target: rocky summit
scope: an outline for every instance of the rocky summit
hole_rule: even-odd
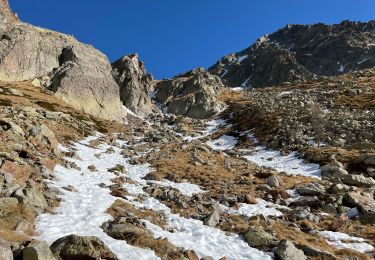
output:
[[[327,25],[320,23],[312,25],[288,25],[274,33],[261,37],[250,47],[242,51],[225,56],[209,69],[210,72],[221,77],[224,83],[232,87],[261,87],[278,85],[282,83],[303,82],[323,76],[334,76],[353,71],[375,67],[375,20],[367,23],[344,21],[335,25]]]
[[[344,21],[338,25],[293,25],[260,39],[251,47],[239,53],[226,56],[210,69],[196,68],[169,79],[155,80],[137,54],[126,55],[111,64],[106,56],[93,47],[79,42],[70,36],[40,28],[21,22],[11,10],[6,0],[0,1],[0,259],[47,260],[127,260],[131,259],[202,260],[263,260],[274,259],[297,260],[307,259],[368,260],[375,258],[375,109],[374,22],[362,23]]]

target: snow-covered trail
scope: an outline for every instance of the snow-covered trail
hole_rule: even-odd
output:
[[[75,163],[82,170],[68,169],[58,165],[55,170],[56,180],[49,183],[50,186],[58,188],[61,193],[61,203],[53,214],[43,214],[38,217],[36,223],[36,229],[39,234],[38,239],[51,243],[61,237],[71,234],[99,237],[120,259],[159,259],[152,250],[144,249],[129,245],[124,241],[118,241],[105,234],[101,227],[103,223],[109,221],[112,217],[104,212],[108,209],[117,198],[111,195],[109,189],[104,186],[112,184],[111,180],[117,176],[107,170],[119,164],[124,165],[129,171],[124,175],[132,180],[131,184],[125,182],[124,186],[131,195],[127,197],[127,201],[138,208],[146,208],[163,212],[168,224],[168,231],[145,220],[146,225],[154,234],[155,238],[164,237],[168,238],[171,243],[177,246],[193,250],[201,257],[212,256],[216,259],[225,256],[229,259],[260,259],[272,259],[269,255],[251,247],[238,235],[229,235],[218,229],[206,226],[201,221],[184,218],[176,214],[172,214],[170,209],[160,202],[144,193],[142,188],[149,184],[143,179],[151,170],[148,165],[130,165],[121,154],[121,149],[104,143],[95,148],[89,146],[90,141],[100,137],[99,136],[87,138],[73,146],[81,160],[68,158],[66,159]],[[179,189],[183,194],[190,196],[194,193],[204,192],[196,185],[185,183],[179,184],[167,181],[151,182],[164,186],[170,186]],[[69,185],[74,187],[77,191],[70,191],[63,189]],[[92,172],[87,168],[91,165],[95,165],[96,171]],[[142,194],[144,198],[140,201],[138,195]],[[113,151],[108,153],[110,147]],[[121,145],[126,146],[122,141]]]
[[[36,221],[36,230],[39,234],[38,239],[47,241],[50,244],[59,238],[68,235],[73,234],[85,236],[95,236],[99,238],[117,255],[119,259],[159,259],[153,251],[130,246],[123,241],[116,240],[108,236],[100,227],[103,223],[112,219],[112,217],[104,212],[115,202],[116,198],[111,195],[109,189],[99,187],[99,184],[103,183],[107,185],[112,184],[111,179],[117,177],[112,173],[108,172],[109,169],[124,161],[117,147],[112,147],[116,152],[111,154],[105,153],[111,146],[103,144],[96,148],[88,147],[89,142],[95,138],[90,137],[79,143],[76,143],[74,147],[78,155],[82,160],[67,158],[66,159],[75,163],[82,170],[68,169],[61,166],[57,166],[54,173],[57,180],[49,184],[50,186],[59,188],[62,200],[59,206],[53,214],[44,214],[39,216]],[[72,192],[62,189],[69,185],[73,186],[78,192]],[[91,172],[87,167],[90,165],[95,165],[97,172]],[[95,156],[95,154],[101,154],[100,159]]]

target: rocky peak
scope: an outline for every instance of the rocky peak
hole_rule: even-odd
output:
[[[232,87],[242,86],[247,87],[261,87],[281,84],[279,83],[306,81],[322,76],[334,76],[353,71],[375,67],[375,20],[367,23],[344,21],[341,24],[327,25],[320,23],[312,25],[289,25],[270,35],[263,36],[248,48],[240,52],[225,56],[209,69],[211,73],[221,76],[224,82]]]
[[[84,112],[101,118],[119,121],[123,120],[126,115],[120,100],[119,88],[111,74],[111,66],[106,56],[91,46],[79,42],[71,36],[33,26],[22,22],[8,23],[17,19],[10,9],[8,1],[2,0],[0,18],[6,22],[0,24],[0,80],[6,82],[29,81],[53,91],[55,95],[72,106]]]
[[[116,81],[120,87],[120,94],[121,100],[126,107],[136,114],[144,116],[150,114],[152,111],[152,104],[151,99],[149,95],[153,88],[153,76],[147,73],[143,62],[139,61],[138,54],[133,54],[131,55],[127,55],[114,62],[112,65],[112,74]]]

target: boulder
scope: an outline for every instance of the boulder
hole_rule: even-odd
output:
[[[247,243],[252,247],[266,247],[271,246],[277,243],[277,239],[272,235],[268,233],[260,226],[258,227],[250,227],[248,231],[244,234],[244,238]]]
[[[266,184],[270,186],[271,187],[279,187],[280,185],[280,181],[278,177],[273,175],[269,177],[268,177],[266,181]]]
[[[58,143],[54,133],[45,125],[41,124],[42,125],[38,125],[34,126],[30,129],[28,138],[35,144],[42,144],[51,148],[51,150],[55,149],[57,147]]]
[[[371,177],[366,177],[362,175],[357,175],[347,174],[349,175],[344,175],[340,178],[343,183],[348,185],[359,186],[368,187],[375,186],[375,180]]]
[[[56,260],[51,251],[49,246],[46,242],[36,241],[32,241],[31,243],[22,250],[23,260]]]
[[[275,253],[276,253],[277,258],[278,256],[280,260],[305,260],[308,258],[303,254],[305,253],[301,250],[295,247],[295,245],[291,242],[287,240],[283,240],[278,243]]]
[[[155,89],[155,100],[162,105],[166,109],[168,113],[194,118],[201,119],[209,118],[220,111],[222,107],[222,105],[217,98],[223,87],[223,85],[219,77],[210,74],[202,68],[199,68],[177,76],[172,79],[163,80],[157,83]]]
[[[48,204],[42,192],[31,186],[26,188],[21,191],[21,190],[16,191],[14,195],[16,198],[24,204],[28,204],[39,209],[43,211],[47,208],[48,208]]]
[[[74,235],[68,235],[57,240],[52,244],[50,248],[57,260],[65,260],[76,259],[87,260],[96,259],[115,260],[119,260],[102,241],[96,237],[90,236],[85,237]]]
[[[110,237],[120,240],[125,240],[130,241],[140,237],[152,236],[152,232],[148,230],[137,226],[130,223],[122,223],[118,224],[110,224],[104,228],[106,232]]]
[[[219,210],[214,209],[203,221],[205,225],[212,227],[214,227],[219,224],[220,220],[220,214]]]
[[[118,84],[120,88],[120,96],[121,100],[126,107],[136,114],[142,116],[146,116],[150,114],[153,109],[153,105],[149,94],[153,89],[153,79],[152,75],[147,73],[143,62],[139,61],[137,53],[132,55],[128,55],[123,57],[112,64],[112,74]]]
[[[344,201],[351,206],[353,206],[359,208],[362,213],[375,213],[375,201],[373,197],[369,194],[363,195],[361,193],[353,192],[347,192],[344,197]]]
[[[340,178],[345,175],[348,175],[348,172],[335,164],[329,164],[322,167],[321,168],[321,172],[322,176],[329,178]]]
[[[42,77],[43,86],[52,91],[60,98],[72,106],[86,113],[106,119],[122,121],[126,114],[120,100],[119,88],[111,74],[111,66],[106,56],[91,46],[80,43],[73,37],[37,27],[21,22],[12,15],[6,0],[2,0],[1,4],[7,7],[0,14],[0,19],[5,19],[7,23],[0,26],[0,80],[8,82],[31,80]]]
[[[310,183],[312,184],[307,184],[303,186],[297,188],[297,191],[300,195],[305,196],[317,196],[321,195],[325,193],[325,189],[322,185],[315,183]]]

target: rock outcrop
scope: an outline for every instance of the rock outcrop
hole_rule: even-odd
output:
[[[119,88],[111,74],[111,66],[106,56],[91,46],[80,43],[73,37],[20,22],[10,10],[7,1],[2,1],[1,17],[3,25],[0,29],[0,80],[7,82],[34,80],[35,84],[41,85],[54,92],[60,98],[76,108],[89,114],[106,119],[121,121],[126,115],[119,97]]]
[[[221,77],[224,83],[232,87],[242,86],[247,87],[260,87],[276,85],[281,83],[305,81],[322,76],[332,76],[363,69],[375,67],[375,21],[364,23],[344,21],[336,25],[326,25],[321,23],[313,25],[289,25],[270,35],[263,36],[252,46],[240,52],[225,56],[209,69],[210,72]]]
[[[199,68],[177,76],[172,79],[162,80],[156,84],[155,93],[155,100],[169,113],[193,118],[202,119],[208,118],[221,110],[221,104],[217,98],[224,85],[222,83],[219,77],[212,75],[203,68]]]
[[[152,75],[147,73],[143,62],[139,61],[137,53],[132,55],[127,55],[118,60],[112,64],[112,74],[116,81],[120,87],[120,96],[121,100],[126,107],[136,114],[143,116],[146,116],[152,112],[153,106],[149,94],[153,89],[153,79]]]

